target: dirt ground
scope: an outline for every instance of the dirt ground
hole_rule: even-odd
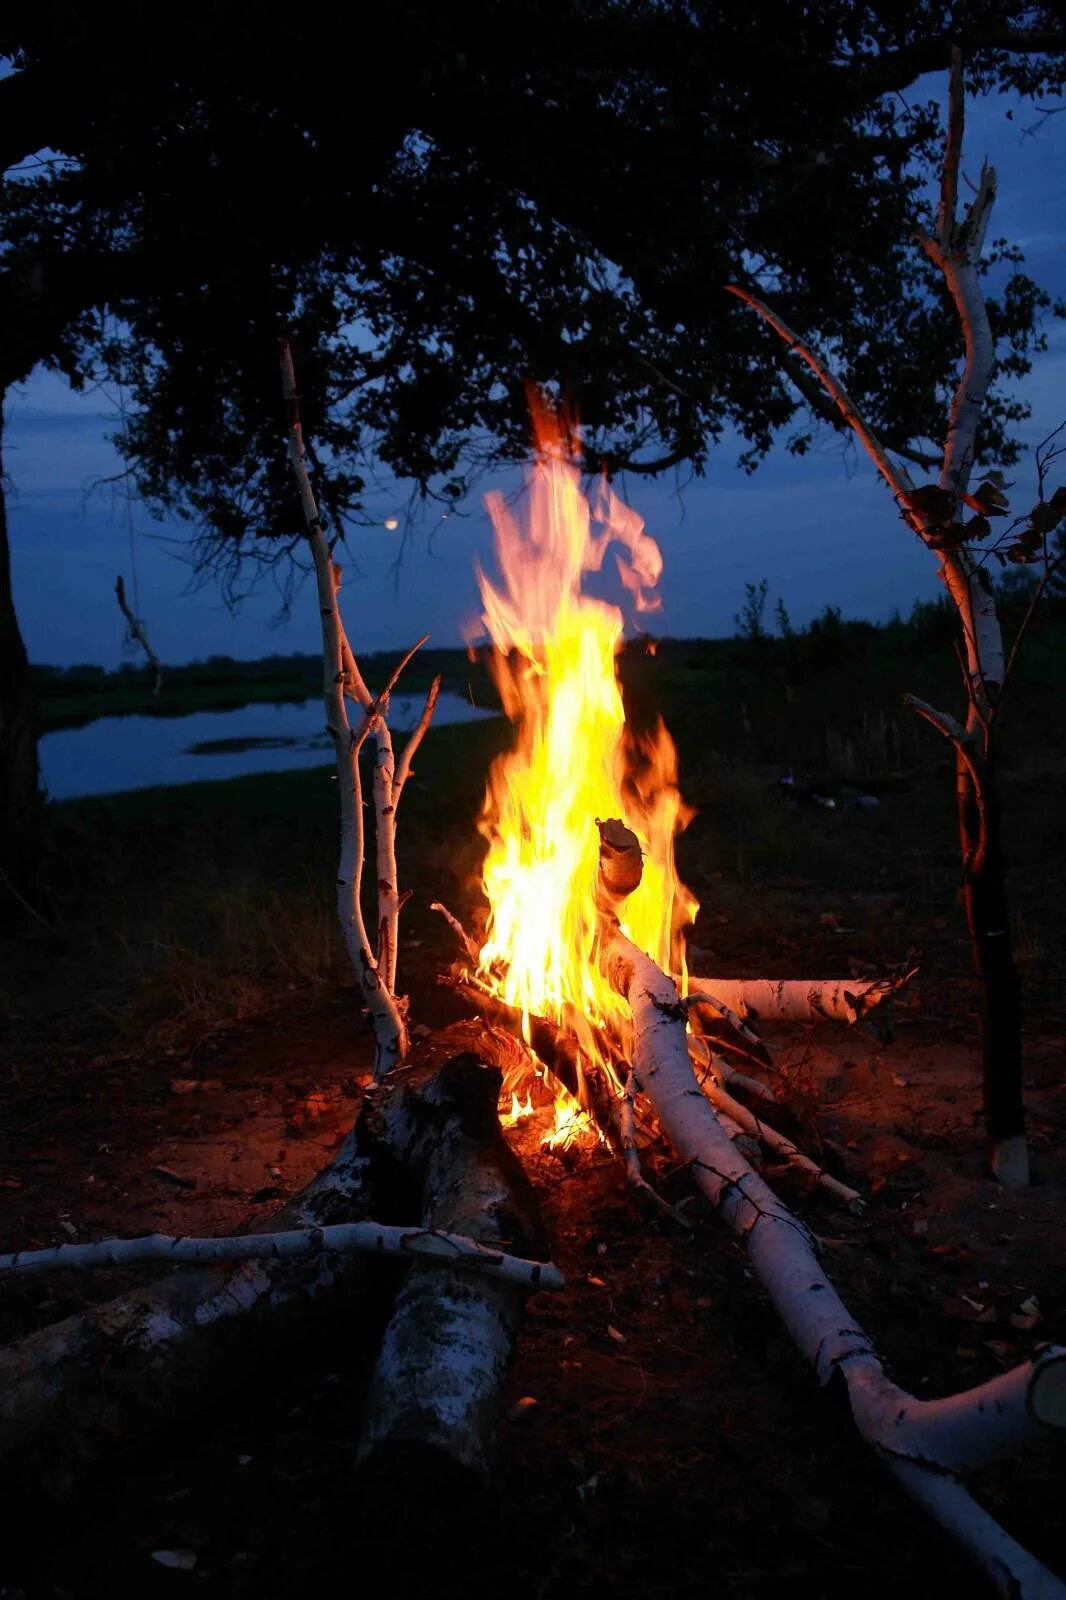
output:
[[[190,1593],[269,1599],[369,1590],[386,1595],[555,1597],[607,1593],[671,1600],[712,1591],[739,1597],[982,1594],[982,1582],[884,1476],[791,1347],[737,1247],[699,1199],[688,1201],[691,1233],[639,1205],[602,1149],[548,1154],[534,1120],[511,1134],[537,1188],[568,1288],[530,1298],[501,1425],[498,1471],[488,1491],[458,1498],[435,1484],[366,1482],[355,1471],[355,1445],[374,1329],[332,1328],[295,1364],[159,1443],[155,1452],[102,1473],[70,1504],[9,1491],[0,1569],[3,1600]],[[1026,1064],[1036,1182],[1020,1195],[984,1180],[970,989],[939,956],[931,927],[921,974],[893,1006],[892,1042],[856,1029],[789,1027],[770,1037],[783,1126],[871,1197],[863,1220],[781,1184],[823,1242],[828,1270],[904,1385],[932,1396],[984,1380],[1066,1330],[1066,1102],[1062,1038],[1049,1007],[1030,1016]],[[94,1055],[65,1044],[6,1070],[0,1100],[0,1235],[6,1248],[149,1230],[206,1233],[256,1228],[332,1154],[357,1110],[369,1063],[368,1041],[350,993],[311,1007],[295,993],[253,1025],[212,1034],[194,1051]],[[893,909],[877,892],[839,897],[830,912],[811,885],[795,882],[718,886],[696,930],[695,970],[783,974],[797,928],[808,928],[809,970],[867,970]],[[981,1476],[980,1494],[1018,1539],[1066,1571],[1061,1449],[1048,1444]],[[25,1279],[0,1286],[0,1337],[11,1339],[124,1286],[111,1275]],[[434,1028],[458,1015],[457,1002],[432,981],[448,953],[439,933],[415,918],[406,955],[415,1020]],[[650,1153],[649,1174],[674,1203],[693,1191],[664,1149]],[[154,1556],[191,1551],[195,1566],[173,1569]]]

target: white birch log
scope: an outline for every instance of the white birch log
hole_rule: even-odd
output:
[[[315,1327],[318,1312],[336,1319],[356,1310],[371,1286],[372,1257],[331,1253],[244,1263],[235,1270],[209,1266],[184,1269],[44,1328],[0,1350],[0,1474],[40,1485],[58,1498],[70,1493],[95,1463],[205,1409],[268,1362],[286,1354]],[[334,1161],[274,1218],[278,1228],[304,1230],[352,1220],[369,1211],[370,1159],[354,1129]]]
[[[307,468],[296,385],[289,344],[281,341],[282,390],[289,412],[289,456],[299,491],[315,571],[323,643],[324,689],[327,729],[334,745],[341,810],[341,848],[337,874],[337,908],[349,959],[359,981],[376,1041],[375,1077],[381,1078],[407,1053],[408,1037],[404,1018],[367,935],[361,904],[361,887],[365,853],[362,785],[359,764],[360,739],[353,735],[345,704],[345,685],[366,691],[344,634],[337,597],[339,575],[333,565]],[[367,733],[381,714],[373,705],[365,711]],[[392,902],[386,895],[384,924],[391,927]],[[393,855],[390,883],[395,887],[395,861]]]
[[[380,1283],[382,1264],[377,1255],[322,1253],[247,1262],[235,1270],[222,1265],[185,1268],[35,1332],[0,1351],[0,1474],[38,1485],[59,1496],[67,1495],[94,1464],[206,1409],[270,1363],[282,1359],[316,1331],[360,1314]],[[410,1071],[437,1068],[457,1051],[496,1044],[481,1027],[458,1023],[419,1045],[414,1066],[378,1088],[333,1162],[273,1218],[276,1229],[305,1231],[364,1220],[371,1211],[382,1163],[387,1171],[383,1192],[392,1193],[397,1168],[410,1171],[415,1188],[443,1113],[439,1104],[424,1104],[410,1088]]]
[[[523,1298],[516,1281],[458,1270],[443,1262],[431,1266],[415,1261],[398,1294],[371,1384],[359,1458],[380,1471],[439,1469],[485,1474],[491,1465],[501,1390],[513,1351]],[[473,1234],[486,1249],[525,1248],[541,1231],[531,1188],[502,1134],[497,1113],[502,1073],[471,1055],[450,1062],[438,1078],[420,1091],[425,1105],[441,1109],[433,1120],[424,1181],[424,1227]],[[527,1277],[522,1287],[536,1287]]]
[[[1028,1553],[968,1493],[962,1481],[969,1473],[1035,1439],[1066,1427],[1066,1348],[1048,1347],[1032,1361],[978,1388],[939,1400],[917,1400],[888,1379],[869,1336],[861,1329],[820,1266],[812,1234],[776,1196],[725,1133],[696,1080],[688,1052],[684,1011],[673,982],[625,938],[616,934],[606,952],[606,969],[615,988],[628,999],[634,1019],[633,1070],[676,1150],[691,1166],[695,1181],[745,1247],[753,1269],[798,1348],[813,1365],[822,1384],[844,1383],[857,1430],[900,1485],[951,1533],[1006,1600],[1066,1600],[1066,1585]]]
[[[415,1256],[448,1265],[481,1271],[504,1282],[548,1290],[564,1288],[563,1276],[553,1264],[526,1260],[486,1247],[472,1238],[434,1229],[396,1226],[369,1221],[249,1235],[201,1238],[155,1234],[55,1246],[0,1255],[0,1274],[18,1275],[65,1270],[90,1270],[102,1267],[121,1267],[151,1261],[188,1265],[229,1261],[274,1260],[330,1253],[348,1254],[358,1252],[400,1258]]]
[[[749,1135],[783,1162],[790,1172],[807,1186],[821,1188],[843,1204],[852,1212],[861,1213],[866,1203],[858,1192],[831,1175],[804,1153],[789,1139],[731,1096],[716,1079],[718,1063],[713,1061],[711,1073],[701,1081],[701,1087],[717,1111],[725,1113]]]
[[[898,978],[873,980],[848,978],[772,980],[766,979],[737,979],[688,976],[689,1006],[698,1008],[701,997],[706,995],[715,1014],[721,1015],[720,1007],[726,1007],[745,1021],[773,1022],[782,1021],[833,1021],[852,1024],[862,1020],[870,1011],[905,985],[913,973]]]

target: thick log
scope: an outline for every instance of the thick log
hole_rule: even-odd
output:
[[[375,1291],[389,1283],[373,1258],[362,1255],[321,1254],[250,1262],[237,1269],[222,1266],[180,1270],[30,1335],[0,1351],[0,1474],[63,1496],[92,1465],[169,1427],[203,1413],[236,1386],[287,1355],[318,1328],[356,1314],[378,1298]],[[404,1091],[405,1076],[380,1089],[372,1119],[361,1116],[333,1162],[271,1220],[276,1229],[304,1229],[360,1221],[402,1203],[396,1195],[395,1170],[425,1157],[427,1117]],[[476,1043],[485,1030],[459,1023],[428,1040],[413,1058],[425,1070]],[[415,1209],[414,1198],[402,1197],[408,1219]]]
[[[811,1362],[823,1384],[843,1384],[857,1429],[898,1483],[952,1534],[1005,1600],[1066,1600],[1066,1586],[1014,1540],[968,1493],[963,1481],[968,1474],[1052,1430],[1066,1429],[1066,1348],[1046,1347],[1035,1359],[976,1389],[938,1400],[919,1400],[889,1381],[869,1336],[861,1329],[820,1266],[812,1234],[774,1194],[727,1135],[695,1079],[686,1041],[686,1013],[672,981],[619,933],[606,950],[606,967],[612,982],[632,1007],[634,1032],[633,1071],[676,1150],[691,1166],[695,1181],[748,1252],[752,1267],[798,1348]]]
[[[435,1476],[451,1467],[484,1477],[492,1463],[501,1390],[511,1358],[525,1294],[531,1286],[439,1264],[414,1262],[399,1291],[372,1380],[359,1457],[378,1472],[389,1471],[399,1459],[408,1473],[419,1457]],[[440,1108],[424,1167],[424,1227],[475,1236],[481,1245],[525,1256],[545,1254],[542,1229],[532,1189],[502,1134],[497,1109],[502,1079],[500,1070],[468,1054],[454,1059],[432,1079],[409,1074],[406,1093],[418,1095],[423,1105]]]

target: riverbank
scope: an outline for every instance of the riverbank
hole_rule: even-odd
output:
[[[781,974],[797,962],[813,971],[834,969],[844,953],[873,966],[917,958],[946,971],[965,996],[969,965],[961,910],[950,751],[900,703],[905,687],[950,708],[956,697],[951,646],[916,634],[843,623],[787,640],[664,642],[655,655],[628,650],[621,664],[631,727],[648,726],[661,711],[678,744],[682,790],[697,815],[678,845],[682,872],[703,906],[692,936],[698,963],[734,966],[734,922],[741,907],[750,969]],[[311,1003],[329,985],[349,983],[333,913],[337,816],[335,783],[325,749],[308,769],[50,805],[32,914],[19,910],[2,953],[10,1054],[25,1060],[56,1048],[98,1050],[110,1040],[183,1039],[264,1013],[283,995],[285,1008]],[[1002,769],[1015,937],[1024,971],[1031,1018],[1047,1017],[1057,1007],[1066,934],[1066,885],[1061,790],[1066,764],[1061,638],[1050,628],[1036,637],[1008,694]],[[488,763],[509,735],[500,718],[430,731],[399,819],[401,886],[414,892],[402,925],[417,979],[430,987],[452,950],[428,902],[439,898],[472,915],[481,842],[475,826]],[[769,885],[782,884],[779,906],[750,917],[744,907]]]
[[[153,671],[130,663],[113,672],[91,665],[61,668],[37,664],[32,671],[39,732],[80,727],[100,717],[145,716],[171,718],[212,711],[227,711],[258,703],[283,704],[310,700],[322,692],[322,664],[320,656],[295,654],[245,662],[223,657],[164,667],[162,689],[155,695]],[[465,649],[426,649],[414,658],[404,673],[401,688],[406,695],[424,695],[434,675],[442,675],[444,691],[468,696],[477,706],[498,707],[499,700],[483,662],[470,660]],[[375,654],[362,659],[362,669],[371,687],[385,683],[401,652]]]

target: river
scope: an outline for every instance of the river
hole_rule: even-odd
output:
[[[154,716],[102,717],[80,728],[63,729],[43,735],[39,745],[42,783],[50,800],[63,800],[165,785],[177,785],[327,764],[333,759],[320,698],[298,703],[255,703],[236,710],[193,713],[173,718]],[[442,693],[434,718],[434,726],[482,719],[500,713],[473,706],[464,695]],[[396,734],[413,728],[424,703],[424,696],[393,695],[389,723]]]

